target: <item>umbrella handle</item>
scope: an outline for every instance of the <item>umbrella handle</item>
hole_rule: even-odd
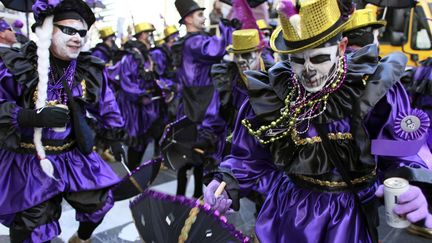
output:
[[[214,194],[216,198],[220,196],[224,190],[225,186],[226,186],[226,182],[222,181],[216,190]]]
[[[205,155],[205,151],[201,149],[197,148],[192,149],[199,154],[203,155],[204,153]]]

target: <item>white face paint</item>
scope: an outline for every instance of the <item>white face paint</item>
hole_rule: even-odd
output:
[[[250,52],[239,54],[234,54],[234,61],[238,67],[239,71],[243,72],[249,70],[260,70],[260,52],[254,51],[255,52]]]
[[[373,29],[373,32],[374,40],[373,44],[377,44],[375,45],[379,46],[379,42],[378,38],[380,33],[380,30],[378,29]]]
[[[197,29],[203,31],[201,30],[205,30],[206,26],[205,27],[206,16],[205,18],[203,10],[197,10],[199,11],[195,11],[192,16],[193,16],[192,25]]]
[[[86,41],[86,37],[82,37],[77,33],[74,35],[68,35],[62,32],[58,27],[54,27],[54,30],[52,38],[52,43],[50,49],[53,55],[58,58],[63,60],[67,60],[76,59],[81,51]],[[71,19],[66,19],[68,20],[63,20],[56,22],[56,24],[71,27],[77,30],[87,30],[87,25],[79,20]]]
[[[306,91],[313,93],[320,91],[333,76],[338,58],[337,54],[338,50],[338,45],[332,46],[312,49],[303,51],[303,52],[292,54],[290,58],[292,69],[296,76],[299,81]]]

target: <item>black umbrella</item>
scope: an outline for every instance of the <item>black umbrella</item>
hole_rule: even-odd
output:
[[[143,192],[154,180],[158,174],[161,163],[161,158],[156,158],[158,159],[153,159],[143,163],[143,164],[134,170],[135,171],[130,172],[127,167],[122,161],[113,163],[121,166],[116,166],[115,170],[117,174],[121,176],[125,175],[120,183],[116,185],[113,189],[114,200],[118,201],[130,198],[139,194]]]
[[[363,0],[367,3],[370,3],[381,7],[400,8],[410,8],[415,6],[417,2],[416,0]]]
[[[35,0],[1,0],[1,1],[6,8],[12,9],[18,11],[27,13],[26,14],[26,23],[27,33],[27,37],[29,37],[29,18],[28,13],[32,11],[32,5],[34,4]]]
[[[203,158],[199,155],[205,152],[193,148],[193,144],[197,139],[197,132],[196,125],[185,116],[174,122],[167,125],[166,127],[160,143],[161,147],[161,151],[165,161],[169,164],[172,169],[177,170],[183,167],[188,164],[195,165],[201,165],[203,162]]]
[[[250,7],[254,8],[265,2],[267,2],[267,0],[247,0],[247,1],[250,6]],[[221,2],[231,5],[232,5],[232,0],[221,0]]]
[[[235,227],[228,223],[224,216],[221,217],[217,212],[211,211],[209,205],[204,205],[197,201],[181,196],[173,196],[149,190],[147,190],[133,201],[130,205],[135,224],[140,235],[144,242],[164,243],[191,242],[214,243],[239,242],[249,242],[249,238],[244,236],[241,232],[236,230]]]

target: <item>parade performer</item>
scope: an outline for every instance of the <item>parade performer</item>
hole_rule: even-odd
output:
[[[274,62],[274,55],[273,57],[274,52],[270,47],[269,43],[271,34],[272,34],[273,29],[272,28],[264,19],[259,19],[261,20],[257,20],[256,23],[263,36],[263,40],[265,41],[265,49],[263,49],[263,54],[262,52],[264,63],[265,61],[266,65],[272,65]]]
[[[5,48],[11,48],[13,44],[14,44],[18,41],[17,40],[16,36],[11,27],[4,19],[0,19],[0,47]]]
[[[179,37],[179,32],[177,28],[173,25],[169,26],[166,26],[164,30],[164,43],[156,47],[151,50],[151,57],[155,64],[155,71],[159,76],[158,80],[158,84],[162,91],[162,95],[165,102],[160,104],[165,108],[161,115],[166,116],[166,121],[174,121],[176,117],[178,105],[180,97],[178,94],[178,88],[175,76],[175,69],[173,63],[172,52],[171,48],[174,43]]]
[[[126,143],[128,146],[128,166],[131,171],[139,166],[147,146],[152,138],[158,142],[163,132],[164,124],[160,116],[160,100],[153,97],[160,96],[160,90],[156,82],[156,74],[154,71],[154,63],[151,58],[150,49],[152,46],[152,33],[155,29],[152,24],[143,22],[134,26],[136,40],[130,40],[125,44],[124,49],[126,53],[117,64],[109,68],[110,74],[110,79],[117,88],[117,99],[122,115],[125,120],[125,129],[127,133]],[[158,155],[158,150],[155,154]]]
[[[211,72],[213,82],[219,94],[221,104],[220,113],[226,124],[226,133],[228,136],[226,140],[223,156],[228,155],[231,150],[231,134],[234,128],[236,117],[242,105],[247,98],[247,79],[243,72],[251,70],[266,72],[272,65],[266,67],[261,54],[266,45],[260,40],[258,31],[254,29],[235,30],[232,35],[232,45],[227,47],[227,52],[232,53],[234,57],[233,62],[229,62],[218,64],[213,64]],[[259,212],[263,202],[263,197],[254,191],[247,195],[250,199],[254,201],[256,205],[256,212]]]
[[[220,102],[220,113],[226,124],[226,129],[229,135],[232,132],[238,111],[247,97],[247,79],[244,73],[249,70],[261,71],[266,72],[272,65],[266,66],[262,57],[262,52],[266,45],[260,40],[258,31],[254,29],[235,30],[232,35],[232,45],[228,46],[226,50],[228,53],[233,54],[233,61],[213,65],[211,71],[212,79],[215,87],[219,94]],[[223,150],[229,151],[230,146],[228,146]]]
[[[1,175],[0,214],[1,222],[10,228],[10,242],[48,242],[60,234],[59,220],[62,209],[62,198],[66,199],[77,212],[76,218],[80,223],[77,233],[71,238],[70,242],[90,242],[91,235],[113,204],[113,199],[110,187],[120,181],[117,176],[92,148],[92,132],[86,120],[87,113],[97,120],[99,135],[109,140],[116,157],[123,153],[119,140],[122,135],[123,120],[111,90],[107,86],[107,81],[103,63],[89,54],[80,52],[85,43],[85,38],[88,30],[95,20],[94,14],[84,1],[78,0],[48,1],[39,0],[32,7],[36,22],[33,29],[38,37],[38,43],[30,42],[19,51],[4,48],[0,49],[0,68],[1,72],[0,83],[0,132],[1,136],[0,163]]]
[[[173,47],[174,57],[174,62],[177,68],[177,79],[182,87],[182,96],[183,110],[181,113],[186,115],[191,121],[197,124],[198,133],[198,137],[190,149],[199,148],[209,154],[213,153],[218,149],[223,148],[220,145],[224,139],[222,135],[224,128],[223,121],[219,116],[219,104],[218,95],[214,88],[210,75],[211,66],[221,61],[226,52],[225,49],[230,42],[233,29],[221,23],[220,28],[221,37],[211,36],[205,32],[205,18],[203,10],[197,3],[192,0],[176,0],[175,5],[181,17],[180,24],[186,25],[187,30],[187,34],[176,42]],[[199,197],[202,193],[202,166],[194,167],[195,187],[194,197]],[[178,183],[177,194],[184,195],[186,188],[186,170],[190,168],[185,168],[178,171]]]
[[[18,19],[13,22],[12,26],[15,33],[16,37],[18,43],[23,44],[27,43],[29,41],[28,37],[23,34],[21,30],[22,29],[24,25],[22,21]]]
[[[204,194],[204,200],[220,212],[225,212],[232,203],[233,210],[239,207],[238,199],[253,189],[267,196],[256,222],[256,234],[261,242],[377,242],[376,221],[377,217],[376,194],[382,196],[381,180],[390,172],[396,173],[403,169],[412,171],[419,170],[430,173],[432,154],[424,149],[429,119],[423,111],[410,109],[408,96],[398,79],[402,75],[406,61],[404,55],[395,53],[382,59],[379,58],[376,45],[369,45],[349,55],[345,55],[347,40],[340,35],[346,24],[347,13],[345,7],[339,11],[338,0],[322,0],[300,1],[295,5],[289,0],[282,0],[279,9],[281,26],[276,29],[271,39],[271,46],[275,51],[290,54],[290,59],[273,66],[268,73],[247,71],[249,100],[242,105],[235,127],[231,153],[215,172],[209,174],[214,178],[209,184]],[[400,196],[394,211],[412,222],[424,220],[427,227],[432,228],[432,219],[425,196],[418,187],[410,185],[409,190]],[[221,181],[227,182],[227,186],[221,197],[215,198],[214,193]],[[417,178],[412,177],[410,182],[414,184]],[[422,184],[426,188],[432,185]]]
[[[377,20],[377,13],[378,7],[368,4],[365,9],[359,9],[355,10],[350,19],[343,33],[343,36],[348,38],[348,45],[347,52],[352,52],[370,44],[374,44],[379,45],[378,37],[379,35],[379,29],[387,25],[385,20]]]
[[[100,39],[102,39],[102,42],[97,44],[91,51],[93,56],[95,56],[101,59],[108,65],[112,65],[116,55],[119,50],[115,42],[116,37],[115,33],[112,28],[113,27],[105,27],[99,30]]]

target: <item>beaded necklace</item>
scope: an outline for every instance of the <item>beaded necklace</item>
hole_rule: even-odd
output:
[[[54,68],[50,67],[49,74],[48,92],[53,92],[58,100],[61,104],[67,104],[68,98],[63,86],[62,81],[62,79],[65,79],[69,87],[71,87],[75,73],[77,60],[76,62],[76,58],[69,63],[68,67],[64,70],[62,75],[59,79],[55,79],[54,71],[55,72]]]
[[[245,119],[242,120],[242,125],[245,126],[250,134],[256,137],[261,144],[268,144],[290,135],[295,143],[300,140],[299,135],[307,132],[310,126],[310,120],[321,115],[325,112],[329,95],[340,88],[346,77],[346,72],[347,68],[346,61],[346,56],[341,56],[336,64],[338,68],[330,75],[326,84],[321,91],[312,94],[305,91],[302,85],[299,83],[294,74],[291,74],[290,81],[293,85],[293,87],[287,96],[284,101],[285,106],[281,110],[281,116],[267,125],[262,125],[256,130],[253,129],[249,120]],[[304,123],[305,121],[306,123],[305,129],[298,131],[298,127]],[[265,139],[265,137],[270,137],[270,139]]]

